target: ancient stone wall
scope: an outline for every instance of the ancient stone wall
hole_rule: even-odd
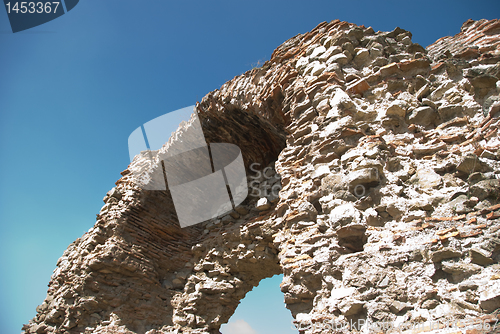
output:
[[[494,325],[500,305],[500,143],[499,136],[500,20],[466,21],[458,35],[441,39],[426,49],[411,41],[411,33],[398,28],[391,32],[376,32],[372,29],[336,20],[318,25],[311,32],[293,37],[278,47],[263,67],[246,72],[204,97],[197,108],[207,141],[236,143],[243,153],[251,193],[244,203],[223,217],[182,229],[178,226],[170,192],[141,190],[131,175],[143,162],[139,156],[107,195],[95,226],[69,246],[57,263],[45,300],[37,309],[37,316],[22,328],[27,333],[219,333],[220,325],[227,322],[244,295],[265,278],[283,272],[281,288],[300,333],[358,332],[359,327],[340,328],[347,324],[366,324],[363,332],[376,332],[368,323],[401,326],[420,325],[423,332],[432,332],[431,326],[453,324],[455,332],[474,333],[468,324]],[[168,151],[168,143],[157,154]],[[391,332],[385,327],[378,332]]]

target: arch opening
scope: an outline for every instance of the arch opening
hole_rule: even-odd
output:
[[[284,301],[284,295],[279,288],[284,274],[278,274],[271,277],[266,278],[260,281],[258,286],[249,291],[241,301],[228,323],[221,326],[220,333],[225,334],[272,334],[276,333],[287,334],[294,334],[298,333],[293,324],[293,318],[290,312],[286,307]]]

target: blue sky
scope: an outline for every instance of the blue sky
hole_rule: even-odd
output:
[[[458,33],[461,25],[467,19],[498,18],[500,10],[499,0],[455,1],[275,1],[245,1],[82,0],[71,12],[46,24],[15,34],[11,32],[5,9],[0,9],[0,318],[0,333],[19,333],[22,325],[35,315],[35,308],[43,301],[51,274],[58,259],[69,244],[93,226],[104,196],[129,163],[127,136],[140,125],[167,112],[192,105],[210,91],[219,88],[223,83],[248,70],[259,61],[267,60],[278,45],[297,34],[309,31],[321,22],[339,19],[372,27],[376,30],[392,30],[397,26],[413,32],[413,41],[426,46],[442,36]],[[271,308],[259,316],[247,310],[281,304],[283,296],[278,287],[279,275],[250,294],[265,291],[260,298],[244,300],[233,318],[243,320],[259,334],[267,333],[264,329],[279,324],[283,330],[272,333],[290,333],[289,311],[276,312]]]

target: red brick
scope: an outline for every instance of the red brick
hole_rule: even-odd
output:
[[[419,74],[425,74],[429,72],[430,70],[430,62],[428,59],[424,58],[418,58],[420,59],[416,59],[407,61],[403,61],[398,64],[398,66],[403,73],[403,74],[407,76],[411,76]]]
[[[426,217],[425,220],[428,221],[452,221],[453,219],[453,217]]]
[[[382,78],[384,78],[400,73],[400,70],[397,63],[391,63],[393,64],[386,65],[380,68],[380,74]]]
[[[347,137],[359,134],[363,135],[364,134],[360,131],[348,128],[344,128],[341,133],[340,138]]]
[[[480,230],[475,230],[477,231],[461,232],[460,232],[459,236],[460,238],[464,238],[476,236],[482,234],[482,231]]]
[[[362,93],[369,89],[371,87],[365,79],[361,79],[352,84],[347,87],[347,91],[352,93],[362,95]]]
[[[445,240],[451,237],[454,237],[459,236],[460,233],[458,231],[454,231],[456,232],[453,232],[440,236],[439,237],[440,240]]]
[[[439,139],[447,143],[451,143],[451,142],[463,140],[463,138],[464,138],[462,134],[456,134],[454,135],[444,135],[439,137]]]
[[[487,214],[486,218],[487,216],[487,219],[495,219],[500,218],[500,213],[496,212],[492,212],[494,211],[490,212],[491,213]]]
[[[466,224],[470,224],[475,223],[477,222],[477,218],[474,217],[472,218],[468,221],[467,220]]]
[[[436,235],[442,235],[446,234],[450,232],[456,231],[456,228],[454,227],[449,228],[444,230],[441,230],[436,232]]]
[[[431,223],[424,223],[424,225],[423,223],[421,227],[424,228],[422,229],[434,227],[435,225]]]
[[[458,58],[467,59],[476,58],[479,56],[479,52],[478,49],[471,48],[467,48],[467,49],[455,55],[454,54],[454,58]]]
[[[496,204],[496,205],[491,206],[486,209],[489,211],[495,211],[499,209],[500,209],[500,204]]]
[[[433,72],[433,74],[438,72],[442,69],[444,69],[445,65],[445,63],[443,62],[441,62],[437,64],[433,66],[432,65],[431,72],[432,74]]]

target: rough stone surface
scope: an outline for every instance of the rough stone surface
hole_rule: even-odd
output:
[[[207,141],[234,143],[242,149],[251,194],[235,211],[194,226],[180,229],[169,191],[142,191],[132,176],[134,170],[144,168],[146,156],[138,155],[104,198],[105,203],[94,226],[63,253],[51,278],[47,294],[34,319],[23,327],[24,333],[219,333],[220,326],[229,320],[243,296],[264,278],[283,273],[282,292],[300,333],[312,334],[346,332],[333,328],[361,320],[372,323],[421,324],[419,332],[435,333],[429,324],[460,322],[454,333],[479,333],[467,323],[495,324],[500,304],[500,221],[499,100],[500,20],[466,21],[458,35],[443,38],[425,49],[411,41],[411,33],[399,28],[387,33],[337,20],[322,23],[306,34],[298,35],[279,46],[263,66],[244,73],[204,97],[196,106]],[[180,140],[191,125],[183,123],[172,140]],[[348,333],[372,332],[368,327],[347,329]],[[157,157],[169,150],[170,142],[157,152]]]

